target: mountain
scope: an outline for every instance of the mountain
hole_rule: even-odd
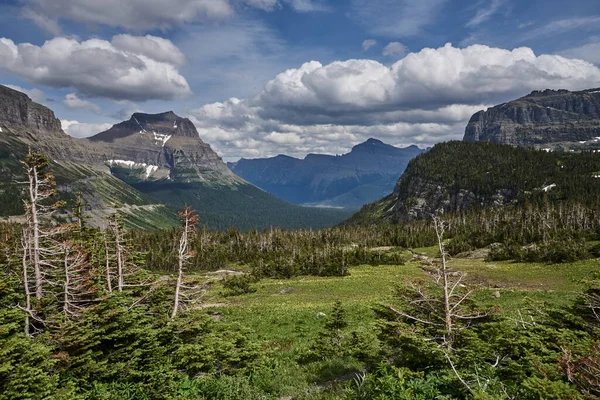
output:
[[[145,228],[169,227],[178,224],[176,214],[186,203],[198,210],[203,226],[224,229],[237,226],[242,229],[259,229],[275,226],[290,228],[320,227],[331,226],[348,217],[348,213],[337,210],[324,210],[300,207],[281,200],[248,183],[230,171],[220,157],[200,138],[192,122],[171,112],[156,114],[134,114],[130,120],[117,124],[110,129],[89,139],[74,139],[62,131],[60,122],[49,108],[34,102],[25,94],[0,85],[0,202],[0,217],[19,216],[23,213],[24,186],[14,183],[25,180],[21,162],[30,146],[45,153],[51,161],[51,168],[56,177],[59,198],[73,204],[76,192],[81,192],[84,199],[91,207],[92,224],[102,224],[102,217],[114,211],[113,204],[119,204],[130,227]]]
[[[424,151],[415,146],[397,148],[375,139],[371,139],[353,147],[350,153],[338,156],[311,154],[302,159],[281,155],[272,158],[256,159],[242,159],[235,163],[228,164],[232,171],[246,180],[275,195],[296,204],[305,204],[353,209],[358,209],[362,205],[380,198],[392,190],[397,179],[402,173],[411,159]]]
[[[524,97],[491,108],[486,111],[480,111],[472,116],[466,128],[464,137],[464,141],[482,141],[534,147],[548,149],[574,149],[593,148],[600,149],[600,89],[591,89],[582,91],[573,92],[565,90],[553,90],[535,91]]]
[[[348,224],[370,224],[384,222],[400,223],[412,220],[429,218],[435,211],[454,212],[474,210],[510,204],[519,204],[536,201],[572,201],[597,206],[600,199],[600,152],[573,153],[569,152],[547,152],[521,147],[482,142],[473,143],[454,141],[435,145],[432,149],[412,160],[398,182],[392,194],[363,208],[349,220]]]
[[[197,210],[203,223],[214,228],[227,228],[236,226],[242,229],[259,229],[275,226],[300,228],[332,226],[348,215],[336,210],[317,210],[294,205],[277,198],[250,184],[232,172],[208,144],[202,141],[193,123],[188,118],[182,118],[171,112],[157,114],[136,113],[127,121],[122,122],[88,139],[87,143],[98,153],[113,175],[142,192],[175,209],[181,209],[186,203]]]
[[[114,211],[113,207],[115,203],[122,206],[122,211],[126,216],[126,223],[133,227],[161,227],[172,226],[177,223],[176,216],[163,205],[111,175],[92,150],[62,131],[60,122],[50,109],[32,101],[27,95],[4,86],[0,86],[0,200],[0,217],[18,216],[23,214],[23,199],[25,195],[25,186],[17,183],[26,180],[21,162],[30,147],[42,151],[49,157],[52,171],[56,177],[58,197],[73,205],[75,193],[80,192],[84,200],[91,205],[91,223],[102,224],[101,217]]]

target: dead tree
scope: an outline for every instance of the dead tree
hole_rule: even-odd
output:
[[[71,319],[80,315],[80,311],[87,305],[92,303],[95,291],[93,287],[91,272],[86,253],[71,241],[67,241],[62,244],[63,254],[63,288],[62,309],[65,319]]]
[[[31,336],[30,327],[30,318],[32,314],[31,303],[31,293],[29,285],[29,266],[28,257],[30,249],[29,244],[29,230],[25,228],[23,229],[22,246],[23,251],[22,256],[22,264],[23,282],[25,294],[25,306],[24,310],[25,314],[25,333],[27,336]]]
[[[125,253],[126,253],[124,235],[124,230],[121,217],[117,212],[109,217],[109,229],[111,230],[114,242],[115,257],[117,265],[117,288],[119,292],[122,292],[124,287],[125,263],[126,262]],[[107,273],[107,279],[110,279],[110,273]],[[108,260],[107,262],[107,268],[108,266]],[[112,291],[111,287],[110,291]]]
[[[111,259],[110,255],[110,251],[108,241],[108,233],[104,231],[104,236],[105,258],[105,274],[107,286],[107,291],[112,294],[112,278],[110,264]]]
[[[473,391],[469,384],[461,377],[452,360],[452,356],[455,351],[452,346],[456,335],[459,331],[466,329],[474,322],[482,319],[491,314],[492,310],[478,310],[470,299],[475,290],[468,289],[464,283],[465,274],[458,271],[452,271],[448,264],[448,256],[445,250],[444,235],[448,224],[437,215],[432,216],[440,257],[440,262],[426,261],[422,267],[429,278],[429,283],[421,281],[411,281],[397,289],[398,296],[402,303],[402,307],[389,306],[389,309],[405,323],[423,325],[422,334],[426,336],[425,341],[436,343],[438,348],[444,355],[459,381],[471,392]]]
[[[180,307],[180,299],[182,288],[185,267],[188,263],[188,260],[195,255],[195,251],[189,251],[189,236],[194,228],[198,223],[198,217],[189,206],[185,206],[184,211],[178,213],[182,222],[183,228],[179,243],[178,256],[178,273],[175,290],[174,305],[171,317],[172,321],[175,318]]]
[[[43,266],[47,263],[44,256],[48,256],[50,251],[42,247],[41,242],[44,237],[50,236],[50,232],[43,232],[41,228],[41,219],[47,216],[58,208],[65,204],[62,201],[52,205],[47,205],[44,201],[52,197],[56,194],[54,176],[48,170],[49,166],[49,162],[45,156],[41,153],[30,150],[22,163],[26,170],[28,181],[28,199],[25,203],[29,233],[28,237],[31,256],[31,261],[33,265],[35,284],[35,294],[37,299],[41,301],[43,294]]]

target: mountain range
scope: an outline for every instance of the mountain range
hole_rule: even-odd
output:
[[[417,219],[426,219],[438,211],[453,213],[537,201],[569,201],[584,204],[596,204],[600,198],[600,89],[591,89],[577,92],[554,90],[535,91],[524,97],[475,113],[466,128],[463,141],[441,143],[412,160],[390,194],[377,201],[365,206],[346,223],[351,224],[374,224],[384,222],[400,223]]]
[[[0,183],[0,200],[4,201],[0,217],[22,215],[23,188],[15,185],[15,181],[23,181],[23,170],[20,162],[29,147],[38,149],[48,156],[58,184],[59,197],[71,202],[78,191],[91,208],[92,223],[101,223],[101,217],[113,211],[115,202],[126,215],[130,225],[145,228],[171,226],[177,223],[176,212],[186,204],[196,209],[204,225],[214,228],[262,229],[272,226],[299,228],[331,226],[343,220],[349,214],[341,211],[301,207],[282,200],[245,181],[230,171],[220,157],[199,136],[192,122],[173,113],[149,114],[136,113],[130,119],[88,139],[74,139],[62,131],[60,122],[51,110],[34,102],[24,94],[0,85],[0,141],[3,145],[0,154],[0,167],[3,174]]]
[[[350,209],[359,209],[362,205],[376,200],[389,193],[394,187],[395,183],[406,167],[411,159],[425,151],[415,146],[399,148],[384,143],[372,138],[353,147],[349,153],[338,156],[315,154],[309,154],[303,159],[280,155],[271,158],[253,159],[242,159],[237,162],[227,164],[233,172],[266,191],[293,203],[325,207],[334,207]]]

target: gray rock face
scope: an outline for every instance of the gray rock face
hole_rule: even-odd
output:
[[[552,143],[588,141],[600,136],[600,89],[591,89],[586,91],[572,92],[565,90],[556,90],[535,91],[525,97],[481,111],[473,115],[466,128],[463,141],[484,141],[507,144],[529,146],[540,146]]]
[[[518,193],[505,189],[498,189],[494,195],[489,197],[478,197],[474,193],[464,189],[453,190],[443,185],[421,179],[419,176],[403,175],[398,182],[390,198],[394,206],[385,211],[386,217],[395,222],[400,223],[415,220],[427,219],[440,210],[447,212],[459,212],[477,207],[484,208],[502,205],[509,203],[515,199]]]
[[[15,126],[26,126],[33,130],[44,132],[62,132],[60,120],[56,118],[54,112],[48,108],[34,102],[25,94],[1,85],[0,86],[0,125]]]
[[[132,115],[131,119],[115,125],[108,130],[89,138],[87,142],[114,171],[122,173],[129,169],[128,177],[121,175],[126,181],[152,181],[166,179],[176,182],[234,182],[242,181],[230,171],[222,160],[209,145],[201,140],[195,127],[189,119],[180,117],[171,112],[156,114],[147,114],[137,113]]]

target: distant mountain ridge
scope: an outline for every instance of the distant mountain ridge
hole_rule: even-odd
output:
[[[365,142],[354,146],[349,153],[339,156],[316,154],[309,154],[303,159],[282,155],[270,158],[256,159],[242,159],[237,162],[228,164],[232,171],[246,180],[275,195],[296,204],[308,204],[321,206],[357,209],[367,203],[375,200],[390,192],[410,160],[424,151],[416,146],[397,148],[376,139],[369,139]]]
[[[0,191],[0,217],[17,216],[23,213],[24,186],[20,186],[15,182],[24,181],[23,167],[20,162],[24,157],[30,147],[41,151],[47,155],[50,160],[52,172],[56,175],[58,197],[72,204],[76,193],[80,192],[86,202],[92,206],[91,223],[102,224],[101,217],[113,212],[115,203],[122,205],[128,225],[143,228],[172,226],[177,223],[176,215],[163,205],[111,175],[94,150],[63,132],[60,121],[50,109],[34,102],[25,94],[0,85]]]
[[[506,144],[537,147],[551,150],[556,149],[583,149],[595,144],[600,136],[600,89],[591,89],[582,91],[554,90],[535,91],[524,97],[479,112],[473,115],[465,130],[464,141],[483,141]]]
[[[76,192],[81,192],[85,201],[91,205],[92,223],[102,224],[101,216],[114,212],[113,204],[120,204],[130,226],[141,228],[160,228],[178,224],[175,210],[181,210],[186,203],[196,209],[203,225],[217,229],[236,227],[243,229],[260,229],[269,227],[300,228],[332,226],[350,215],[341,211],[312,209],[294,205],[277,198],[250,184],[230,171],[211,146],[201,140],[192,122],[171,112],[156,114],[135,113],[128,121],[121,122],[89,139],[74,139],[62,131],[60,122],[49,108],[33,102],[27,95],[0,85],[0,217],[18,216],[23,214],[24,188],[14,183],[24,179],[21,162],[30,147],[45,153],[51,161],[51,169],[56,175],[59,197],[72,205]]]
[[[348,224],[402,223],[407,221],[427,219],[439,211],[454,213],[533,201],[567,201],[597,205],[600,198],[600,153],[545,152],[523,147],[481,142],[477,143],[454,141],[435,145],[432,149],[412,160],[391,194],[374,203],[365,206],[349,220]]]

